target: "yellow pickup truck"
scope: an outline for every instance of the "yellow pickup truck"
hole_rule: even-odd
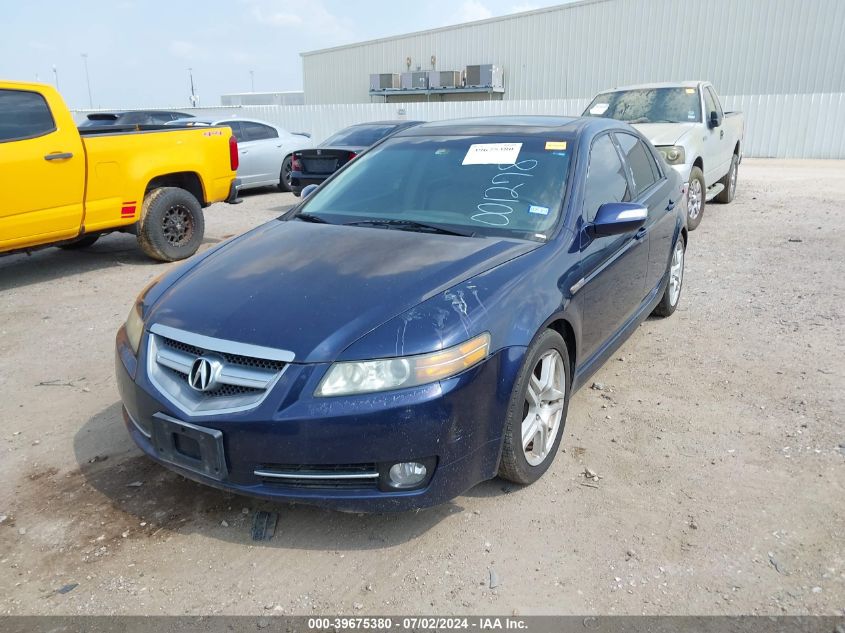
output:
[[[190,257],[202,243],[204,228],[203,208],[217,201],[236,202],[238,155],[237,142],[229,127],[182,128],[147,126],[131,130],[105,131],[96,128],[80,131],[58,92],[47,84],[0,81],[0,255],[48,246],[83,248],[91,245],[103,234],[115,231],[135,233],[141,249],[150,257],[167,262]]]

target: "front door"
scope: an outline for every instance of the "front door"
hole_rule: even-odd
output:
[[[85,176],[85,158],[81,139],[76,129],[58,129],[44,96],[32,91],[0,88],[0,251],[74,237],[78,234],[82,223]]]
[[[648,230],[644,228],[621,235],[598,237],[590,237],[588,231],[582,232],[581,253],[584,284],[582,290],[582,357],[590,360],[619,331],[642,303],[645,296],[645,281],[648,262]],[[608,133],[595,139],[591,150],[582,209],[584,226],[593,222],[600,206],[605,203],[630,201],[632,197],[630,182],[616,146]]]

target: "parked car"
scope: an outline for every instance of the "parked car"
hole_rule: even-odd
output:
[[[54,88],[44,84],[0,81],[0,172],[8,186],[0,187],[0,254],[51,246],[82,248],[92,245],[102,234],[115,231],[136,233],[140,248],[151,258],[166,261],[180,260],[194,254],[203,240],[204,222],[202,208],[218,201],[233,201],[237,192],[237,144],[229,129],[218,127],[203,130],[162,128],[142,133],[120,131],[104,135],[91,128],[77,128],[62,98]]]
[[[162,110],[132,110],[130,111],[106,112],[96,112],[88,114],[85,121],[79,124],[79,128],[120,126],[129,125],[162,125],[180,119],[193,118],[193,115],[182,112]]]
[[[175,121],[168,125],[179,126],[227,126],[231,128],[238,142],[239,156],[238,176],[240,181],[240,190],[276,185],[280,191],[290,191],[291,162],[293,152],[300,148],[310,147],[313,143],[307,133],[293,133],[261,120],[228,117],[219,119],[196,118],[188,120]]]
[[[721,203],[730,203],[735,195],[739,165],[742,161],[744,133],[744,117],[741,112],[724,112],[718,96],[710,83],[703,81],[651,84],[621,88],[599,93],[585,110],[584,115],[612,118],[632,124],[654,144],[666,162],[674,168],[689,183],[688,228],[693,231],[701,222],[706,202],[712,199]]]
[[[346,510],[384,511],[417,508],[443,502],[496,475],[521,484],[535,482],[549,467],[561,441],[569,399],[651,312],[668,317],[677,307],[682,290],[686,236],[685,184],[635,129],[614,120],[548,117],[501,117],[430,123],[406,129],[377,144],[283,216],[219,246],[172,271],[141,293],[116,337],[117,373],[127,431],[145,454],[186,477],[230,491],[271,499],[314,503]]]
[[[311,184],[320,184],[360,153],[380,140],[398,132],[421,123],[420,121],[379,121],[353,125],[334,134],[313,149],[294,152],[291,179],[291,191],[299,197],[303,188]]]

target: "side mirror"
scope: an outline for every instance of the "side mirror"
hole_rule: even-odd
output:
[[[302,189],[301,193],[301,197],[304,199],[311,195],[319,186],[315,184],[309,184]]]
[[[720,126],[722,122],[722,118],[717,111],[710,111],[709,125],[712,129]]]
[[[624,234],[640,228],[645,222],[648,216],[647,208],[638,204],[623,202],[604,203],[598,210],[596,217],[591,226],[593,236],[608,236]]]

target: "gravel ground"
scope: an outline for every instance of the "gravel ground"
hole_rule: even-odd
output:
[[[139,289],[166,268],[143,258],[129,235],[110,235],[86,252],[43,251],[0,259],[0,614],[304,614],[449,613],[552,614],[841,614],[845,608],[845,354],[842,323],[845,289],[845,162],[748,160],[742,165],[737,200],[729,206],[709,205],[701,227],[691,235],[682,305],[670,320],[647,320],[594,379],[605,388],[581,390],[572,400],[561,451],[545,478],[525,489],[494,479],[439,508],[391,516],[341,514],[300,506],[277,506],[212,490],[183,479],[141,457],[123,430],[113,372],[113,338]],[[273,218],[294,201],[293,196],[267,191],[249,195],[241,206],[216,205],[207,211],[207,245]],[[261,544],[250,540],[251,515],[258,508],[280,513],[274,538]],[[585,467],[599,474],[596,482],[584,479]]]

